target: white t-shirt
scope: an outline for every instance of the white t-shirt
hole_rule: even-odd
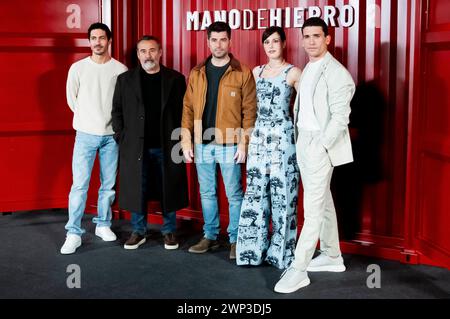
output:
[[[101,136],[114,134],[112,127],[112,119],[111,115],[112,107],[112,102],[117,76],[126,71],[127,67],[118,61],[112,58],[107,62],[103,64],[94,63],[90,56],[72,64],[69,70],[66,89],[67,103],[74,113],[73,126],[75,130],[94,135],[99,135]]]
[[[298,118],[298,128],[301,130],[312,131],[316,131],[320,130],[320,127],[314,113],[313,98],[314,83],[313,82],[321,66],[323,58],[317,61],[308,63],[307,67],[305,67],[303,76],[302,80],[300,84],[300,102]]]

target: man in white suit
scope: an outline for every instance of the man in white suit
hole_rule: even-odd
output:
[[[349,72],[328,52],[327,48],[331,40],[326,23],[321,18],[308,18],[302,27],[303,41],[303,46],[309,57],[309,62],[304,69],[300,79],[297,98],[294,105],[294,124],[296,132],[296,151],[304,192],[304,224],[296,247],[295,258],[290,267],[283,273],[274,290],[280,293],[291,293],[310,284],[307,271],[328,271],[339,272],[346,271],[339,245],[337,219],[330,188],[333,167],[345,164],[353,161],[352,151],[348,128],[350,109],[350,103],[355,90],[355,84]],[[320,239],[321,254],[312,260],[318,239]]]

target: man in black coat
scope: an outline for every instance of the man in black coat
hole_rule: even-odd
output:
[[[159,63],[162,53],[161,43],[158,38],[151,36],[144,36],[137,42],[137,56],[140,62],[139,66],[122,74],[118,77],[113,98],[112,123],[115,134],[114,138],[119,145],[120,154],[119,167],[119,208],[131,211],[133,232],[124,245],[124,249],[136,249],[146,241],[147,223],[147,210],[148,200],[155,199],[160,201],[163,217],[162,232],[166,249],[178,249],[178,242],[175,236],[176,224],[176,211],[188,205],[188,195],[186,169],[180,152],[179,137],[179,129],[181,122],[183,103],[183,98],[186,88],[185,78],[181,73],[165,67]]]

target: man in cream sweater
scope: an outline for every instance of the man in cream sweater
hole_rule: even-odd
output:
[[[116,178],[118,161],[118,146],[113,137],[112,121],[111,117],[112,101],[117,76],[127,70],[126,66],[111,57],[108,50],[111,43],[111,30],[103,23],[94,23],[89,27],[88,37],[92,54],[85,58],[73,64],[69,69],[67,83],[67,103],[74,114],[73,127],[76,131],[76,135],[72,161],[73,183],[69,196],[69,220],[65,227],[67,234],[65,242],[61,249],[61,254],[73,254],[82,243],[81,236],[85,231],[81,226],[81,221],[85,210],[88,187],[97,151],[99,155],[101,185],[98,196],[97,216],[92,220],[96,225],[95,234],[105,241],[116,241],[116,235],[110,230],[112,214],[111,207],[115,197],[114,187]]]

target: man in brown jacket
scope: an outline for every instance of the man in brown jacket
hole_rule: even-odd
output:
[[[185,160],[189,163],[193,162],[195,149],[195,160],[198,176],[204,221],[204,237],[195,245],[189,248],[189,252],[196,253],[202,253],[218,247],[217,237],[220,229],[217,193],[216,165],[219,163],[229,204],[229,220],[228,233],[231,246],[230,259],[236,259],[235,251],[239,218],[243,194],[241,182],[241,168],[240,164],[245,162],[248,142],[256,117],[256,92],[255,83],[251,70],[242,64],[229,53],[231,45],[231,30],[228,24],[221,22],[214,22],[207,30],[207,43],[212,55],[191,71],[187,90],[184,99],[182,123],[182,147]]]

